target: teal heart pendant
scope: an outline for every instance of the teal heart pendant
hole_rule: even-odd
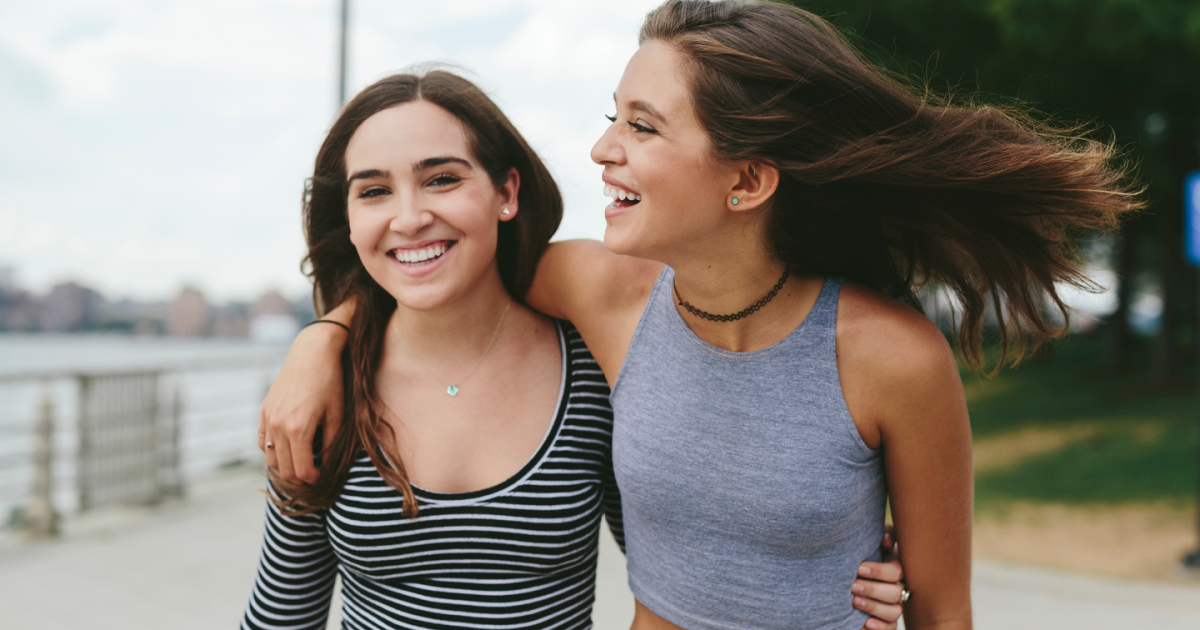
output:
[[[456,396],[459,392],[459,388],[454,385],[449,385],[446,391],[448,395],[452,397]]]

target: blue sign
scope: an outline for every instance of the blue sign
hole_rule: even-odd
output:
[[[1186,255],[1190,263],[1194,265],[1200,265],[1200,171],[1189,174],[1185,181],[1185,190],[1184,194],[1185,208]]]

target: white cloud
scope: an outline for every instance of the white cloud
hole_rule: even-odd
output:
[[[336,0],[61,0],[51,3],[3,3],[0,12],[0,264],[12,264],[36,291],[67,278],[83,280],[112,296],[161,297],[174,293],[183,281],[199,282],[214,299],[247,298],[270,286],[295,294],[307,291],[307,281],[296,271],[305,247],[299,227],[299,191],[335,109]],[[559,236],[600,238],[604,227],[598,170],[587,157],[627,58],[636,48],[636,33],[643,17],[658,1],[618,0],[604,4],[539,0],[419,2],[352,0],[351,89],[359,89],[380,76],[422,61],[455,62],[494,97],[548,163],[563,191],[568,209]]]

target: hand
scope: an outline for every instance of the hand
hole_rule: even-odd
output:
[[[319,324],[303,329],[291,346],[287,357],[263,402],[259,430],[259,448],[265,453],[268,467],[276,470],[283,479],[290,482],[315,483],[320,476],[313,459],[313,441],[318,426],[324,425],[322,450],[329,447],[341,426],[343,403],[343,389],[340,354],[348,336],[344,330],[331,324]]]
[[[864,625],[865,630],[896,630],[898,621],[903,613],[901,599],[905,586],[902,581],[903,577],[903,568],[899,559],[899,549],[895,541],[893,525],[888,523],[881,544],[883,562],[863,562],[858,569],[859,578],[852,584],[853,606],[873,616]]]

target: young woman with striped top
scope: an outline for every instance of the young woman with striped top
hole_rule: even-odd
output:
[[[612,415],[606,378],[573,326],[536,313],[514,297],[527,293],[538,261],[561,217],[561,199],[549,172],[497,107],[474,85],[451,73],[389,76],[364,90],[346,106],[321,147],[305,202],[304,218],[317,305],[353,302],[359,306],[345,325],[350,337],[343,355],[343,428],[325,439],[320,476],[309,486],[272,474],[261,565],[242,628],[325,628],[335,576],[342,576],[343,622],[346,628],[590,628],[601,513],[623,546],[619,501],[611,466]],[[267,437],[263,447],[286,463],[291,453]]]

